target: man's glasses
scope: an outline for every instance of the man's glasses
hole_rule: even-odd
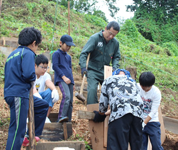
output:
[[[39,67],[45,70],[46,70],[50,67],[44,67],[39,65]]]

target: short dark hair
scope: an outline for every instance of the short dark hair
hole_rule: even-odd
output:
[[[34,28],[35,27],[28,27],[26,28],[25,28],[20,32],[18,40],[19,45],[26,46],[30,45],[31,44],[35,41],[36,41],[35,45],[39,45],[40,44],[42,40],[42,36],[40,31],[39,30]]]
[[[155,77],[153,73],[151,72],[144,72],[140,75],[139,80],[139,82],[141,86],[149,87],[153,85],[154,85],[155,81]]]
[[[110,21],[112,22],[109,22],[106,28],[108,29],[106,30],[108,30],[113,27],[113,29],[119,32],[120,31],[120,27],[119,23],[115,21]]]
[[[41,63],[44,64],[48,64],[48,59],[45,55],[41,54],[40,54],[36,56],[35,61],[35,63],[38,67]]]

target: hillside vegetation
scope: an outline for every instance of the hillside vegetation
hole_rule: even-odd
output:
[[[52,1],[44,0],[3,0],[2,8],[2,12],[0,20],[0,37],[4,36],[9,37],[18,37],[19,32],[25,27],[33,26],[39,29],[42,33],[43,37],[43,41],[40,47],[41,52],[48,50],[53,51],[57,49],[59,44],[60,37],[64,34],[68,34],[68,10],[64,7],[59,5]],[[161,47],[155,43],[145,39],[139,32],[132,20],[126,20],[121,29],[120,33],[116,37],[120,43],[120,49],[122,57],[120,61],[120,68],[125,68],[128,66],[132,66],[137,67],[137,79],[141,72],[146,71],[152,71],[156,76],[156,83],[161,89],[165,88],[170,88],[173,90],[178,91],[178,48],[177,44],[175,42],[171,43],[163,43]],[[72,57],[73,61],[73,68],[74,70],[78,68],[79,55],[83,47],[91,35],[105,28],[107,24],[104,20],[95,16],[78,13],[74,10],[70,10],[70,34],[73,38],[76,45],[76,47],[72,47],[69,53]]]

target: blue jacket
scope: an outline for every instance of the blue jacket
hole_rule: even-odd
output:
[[[31,87],[31,83],[33,80],[34,82],[36,78],[35,71],[35,54],[32,50],[25,46],[19,46],[18,48],[11,53],[8,57],[6,61],[5,68],[5,75],[4,94],[4,98],[11,96],[16,97],[30,98],[29,97],[29,92]]]
[[[64,75],[71,80],[71,83],[74,84],[74,81],[72,71],[72,65],[71,56],[66,53],[68,52],[63,52],[62,50],[58,49],[59,50],[55,51],[52,57],[53,69],[55,73],[54,76],[54,82],[56,86],[57,84],[57,83],[62,81],[63,82],[64,82],[62,78],[63,75],[64,77]]]

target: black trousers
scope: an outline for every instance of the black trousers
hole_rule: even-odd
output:
[[[130,113],[110,123],[108,129],[108,135],[107,146],[107,150],[128,150],[128,143],[130,143],[131,150],[140,150],[142,145],[142,119],[134,116]]]

